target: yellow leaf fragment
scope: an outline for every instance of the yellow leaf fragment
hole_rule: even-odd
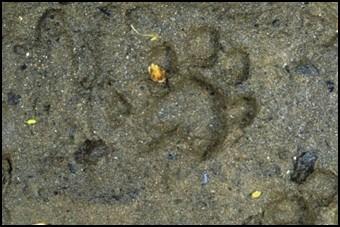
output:
[[[150,41],[156,41],[161,38],[157,35],[159,34],[153,33],[149,35],[152,35]]]
[[[251,194],[251,198],[253,199],[257,199],[261,197],[262,193],[261,191],[253,191]]]
[[[148,67],[148,71],[152,80],[159,83],[163,83],[166,82],[166,73],[165,69],[164,69],[158,65],[153,63]]]
[[[37,123],[37,120],[33,118],[31,118],[27,120],[24,122],[28,125],[33,125]]]

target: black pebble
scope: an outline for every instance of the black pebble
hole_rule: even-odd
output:
[[[280,20],[278,19],[274,19],[272,22],[272,26],[275,27],[279,27],[280,25]]]
[[[8,93],[7,94],[7,100],[9,105],[15,105],[19,104],[20,100],[21,100],[21,96],[13,93],[14,92],[10,92]]]
[[[335,87],[335,85],[333,81],[327,80],[326,82],[328,91],[331,92],[333,92]]]
[[[291,176],[291,180],[299,184],[300,184],[305,181],[308,176],[314,171],[314,166],[317,159],[318,158],[315,152],[311,151],[306,151],[308,152],[303,152],[298,156],[297,157],[293,164],[294,164],[294,168],[293,172]]]
[[[26,66],[28,65],[24,64],[20,66],[20,68],[22,71],[26,69],[28,67]]]
[[[168,153],[167,155],[167,159],[170,160],[176,160],[176,154],[174,153]]]

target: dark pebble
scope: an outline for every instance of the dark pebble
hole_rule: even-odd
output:
[[[328,91],[331,92],[333,92],[335,88],[335,85],[333,81],[327,80],[326,82]]]
[[[24,64],[20,66],[20,68],[22,71],[26,69],[27,69],[27,65],[25,64]]]
[[[278,19],[274,19],[272,22],[272,26],[275,27],[279,27],[280,25],[280,20]]]
[[[49,104],[44,104],[43,106],[43,110],[47,113],[51,112],[50,111],[51,105]]]
[[[75,174],[77,171],[76,163],[75,162],[72,162],[68,163],[68,168],[71,173]]]
[[[317,159],[318,158],[315,152],[313,151],[308,151],[306,152],[302,152],[299,156],[298,155],[294,161],[293,166],[294,164],[294,169],[292,174],[291,176],[291,180],[299,184],[300,184],[305,181],[308,176],[314,171],[314,166]]]
[[[170,160],[176,160],[176,153],[168,153],[167,155],[167,159]]]
[[[317,75],[319,74],[319,70],[312,64],[300,64],[302,65],[298,65],[295,69],[295,72],[299,74],[306,75],[310,75],[312,76]]]
[[[28,50],[28,47],[25,45],[17,44],[13,46],[13,50],[15,54],[21,55],[24,56]]]

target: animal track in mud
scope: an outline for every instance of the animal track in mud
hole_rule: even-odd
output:
[[[136,98],[147,104],[134,111],[136,106],[130,103],[109,86],[104,86],[104,90],[100,88],[93,93],[95,101],[93,107],[94,119],[100,119],[93,123],[94,129],[101,138],[105,138],[115,146],[123,149],[135,147],[137,151],[143,151],[152,150],[156,144],[172,135],[176,135],[180,138],[185,138],[186,142],[190,147],[191,153],[201,158],[205,158],[211,155],[219,147],[225,136],[236,128],[243,128],[249,125],[256,116],[259,107],[255,98],[246,94],[230,98],[225,90],[242,83],[249,78],[249,56],[243,49],[233,48],[226,53],[219,53],[218,48],[218,34],[215,29],[207,27],[192,28],[192,35],[188,43],[192,50],[187,56],[192,59],[192,64],[188,66],[189,70],[181,71],[182,62],[177,62],[176,53],[168,42],[154,45],[150,50],[149,61],[158,64],[167,70],[170,74],[169,81],[170,87],[163,87],[150,81],[144,82],[143,91],[137,91]],[[130,139],[118,138],[120,134],[130,135]],[[121,123],[119,128],[111,126],[117,126],[116,121]],[[131,111],[121,111],[120,109],[128,109]],[[201,48],[194,48],[197,44]]]
[[[114,83],[105,78],[101,55],[102,48],[100,43],[110,36],[92,42],[94,33],[83,32],[78,43],[73,42],[63,10],[54,9],[45,11],[37,24],[36,37],[32,50],[39,57],[30,59],[36,64],[48,67],[27,68],[24,73],[40,75],[34,81],[40,84],[40,88],[35,91],[33,96],[38,97],[35,110],[43,110],[45,104],[52,100],[66,106],[65,110],[74,113],[75,107],[67,104],[70,98],[88,95],[90,101],[87,115],[90,126],[96,133],[96,139],[89,138],[80,144],[71,158],[75,164],[66,165],[67,161],[63,161],[60,168],[55,166],[50,169],[60,169],[60,173],[50,173],[43,176],[52,184],[56,180],[48,177],[71,174],[65,170],[71,169],[76,175],[61,180],[60,184],[50,191],[65,192],[75,198],[104,203],[121,202],[128,202],[137,197],[142,191],[144,186],[143,173],[138,171],[144,170],[144,164],[129,160],[122,160],[115,162],[110,149],[132,152],[151,151],[169,137],[181,138],[189,147],[188,154],[203,159],[214,155],[214,151],[218,151],[226,135],[238,127],[243,128],[249,125],[255,117],[258,109],[256,99],[248,95],[230,97],[223,91],[249,79],[249,58],[246,52],[236,48],[224,54],[219,49],[217,30],[205,26],[191,29],[192,33],[187,43],[191,50],[186,58],[193,60],[188,62],[179,62],[171,42],[160,43],[150,48],[149,55],[150,63],[156,63],[167,69],[170,87],[163,87],[149,80],[136,80],[131,83],[133,99],[117,89]],[[58,93],[55,88],[66,87],[70,89],[64,94]],[[14,51],[22,55],[27,51],[16,47]],[[69,75],[76,75],[70,87]],[[84,171],[75,171],[80,166],[84,167]],[[58,190],[59,185],[68,188]],[[51,94],[48,96],[41,96],[41,94]],[[143,77],[148,78],[146,73]]]
[[[70,82],[70,77],[75,71],[74,65],[75,59],[72,50],[73,44],[64,11],[60,9],[47,9],[40,17],[37,22],[34,32],[34,36],[30,40],[20,41],[13,46],[13,51],[19,62],[20,66],[16,73],[17,78],[24,78],[16,83],[32,94],[30,98],[33,102],[32,107],[32,114],[45,118],[57,109],[53,108],[59,104],[64,106],[67,92],[60,88],[67,88]],[[53,101],[53,105],[49,104]]]
[[[65,24],[63,11],[59,9],[49,9],[41,16],[37,26],[38,39],[41,43],[51,47],[56,46],[56,45],[60,40],[65,33],[65,29],[64,24]]]
[[[92,89],[92,110],[89,119],[94,130],[98,133],[99,137],[107,142],[123,149],[135,145],[137,149],[147,150],[160,140],[171,134],[177,133],[180,137],[186,138],[194,153],[201,157],[205,157],[209,151],[214,150],[223,139],[225,135],[237,125],[242,128],[250,124],[252,120],[256,115],[257,107],[256,100],[252,97],[226,97],[220,91],[220,87],[230,87],[249,79],[249,59],[246,52],[236,48],[226,53],[219,52],[218,33],[214,28],[204,26],[192,28],[187,45],[189,50],[188,57],[191,61],[191,66],[195,69],[188,72],[181,72],[181,63],[177,62],[176,54],[169,42],[151,47],[149,61],[162,65],[170,74],[169,78],[171,89],[163,88],[149,81],[141,83],[144,91],[138,91],[136,98],[148,100],[146,105],[136,111],[134,103],[130,103],[124,95],[115,90],[114,86],[110,83],[95,85],[94,81],[100,71],[99,61],[91,61],[100,56],[95,54],[98,43],[91,43],[91,34],[85,34],[83,38],[84,42],[76,55],[79,62],[78,80],[84,89]],[[58,45],[71,46],[67,31],[63,28],[65,23],[63,10],[47,10],[42,16],[38,23],[37,29],[39,42],[44,43],[48,46]],[[136,8],[128,12],[128,17],[135,22],[139,20],[142,9]],[[130,134],[132,138],[125,138],[122,134]],[[212,71],[212,74],[206,74],[203,70]],[[53,56],[57,51],[49,50]],[[70,53],[69,58],[76,58]],[[217,73],[223,71],[223,75]],[[144,139],[144,143],[138,143]],[[62,40],[66,42],[60,44]]]
[[[68,163],[69,170],[73,173],[72,183],[68,184],[67,192],[73,197],[91,202],[97,202],[110,204],[118,202],[121,203],[126,203],[136,198],[140,194],[143,189],[143,184],[138,176],[140,175],[131,169],[131,165],[136,165],[136,163],[124,162],[116,162],[113,156],[114,151],[102,140],[87,140],[82,143],[74,154],[74,158],[75,162]],[[105,165],[96,165],[100,161]]]
[[[200,27],[196,27],[191,29],[190,36],[188,40],[188,53],[189,57],[192,61],[195,66],[204,67],[211,67],[216,62],[218,47],[219,47],[218,40],[218,32],[213,28],[206,26],[202,26]]]

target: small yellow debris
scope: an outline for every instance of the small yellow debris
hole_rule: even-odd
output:
[[[157,41],[160,37],[159,38],[158,34],[154,33],[150,35],[152,35],[152,36],[150,40],[151,41]]]
[[[134,31],[139,35],[146,37],[150,37],[150,41],[156,41],[160,39],[160,36],[156,33],[152,33],[146,34],[138,32],[134,26],[132,25],[130,25],[133,30]]]
[[[166,82],[166,71],[161,67],[157,65],[152,63],[148,68],[148,71],[152,80],[159,83],[163,83]]]
[[[31,118],[27,120],[24,122],[28,125],[33,125],[37,123],[37,120],[33,118]]]
[[[253,199],[257,199],[261,197],[262,193],[261,191],[253,191],[251,194],[251,198]]]

